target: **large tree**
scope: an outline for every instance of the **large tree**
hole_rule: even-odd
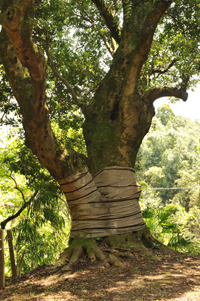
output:
[[[136,180],[133,168],[138,150],[145,135],[149,130],[154,113],[153,101],[161,97],[170,96],[187,101],[186,89],[194,84],[196,75],[199,71],[198,47],[199,43],[199,1],[179,0],[175,1],[169,0],[88,0],[84,1],[64,0],[53,1],[27,0],[1,0],[1,59],[9,82],[20,108],[25,134],[26,144],[38,158],[60,185],[66,196],[69,205],[72,221],[71,238],[75,238],[64,255],[71,258],[71,263],[79,257],[84,248],[91,259],[99,258],[105,261],[105,256],[96,245],[94,238],[105,237],[104,242],[110,246],[131,245],[133,238],[149,247],[153,238],[148,231],[142,218],[138,202],[140,187]],[[69,118],[72,109],[84,115],[83,132],[87,150],[87,156],[70,147],[70,143],[65,145],[55,136],[50,119],[56,120]],[[111,255],[110,261],[114,260]]]

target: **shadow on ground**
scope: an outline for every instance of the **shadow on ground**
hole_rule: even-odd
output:
[[[91,264],[84,256],[70,271],[52,271],[52,266],[45,266],[39,267],[31,272],[15,280],[7,279],[6,289],[0,291],[0,300],[13,301],[19,301],[28,300],[32,301],[41,300],[60,300],[76,300],[80,301],[85,300],[90,300],[95,301],[99,300],[106,301],[129,300],[142,301],[193,300],[197,301],[200,300],[200,258],[194,257],[188,257],[182,254],[173,254],[169,255],[156,253],[153,258],[145,258],[136,253],[132,259],[128,258],[124,260],[125,268],[105,267],[97,262]]]

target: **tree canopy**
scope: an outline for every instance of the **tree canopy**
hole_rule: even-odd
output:
[[[19,6],[24,5],[24,10],[28,7],[26,19],[20,26],[25,28],[25,32],[19,32],[20,37],[32,35],[30,46],[34,48],[40,46],[47,59],[47,71],[46,100],[52,120],[56,120],[59,126],[65,129],[70,122],[72,114],[77,117],[73,119],[74,127],[77,119],[78,126],[83,125],[78,122],[81,118],[79,107],[85,113],[89,108],[95,93],[109,69],[123,59],[120,44],[134,45],[130,50],[133,52],[141,31],[145,41],[150,33],[151,38],[149,45],[140,68],[140,77],[138,83],[138,91],[145,101],[146,97],[152,101],[161,96],[173,96],[182,98],[186,100],[186,88],[192,87],[197,81],[199,73],[199,56],[197,51],[199,43],[199,1],[147,1],[143,3],[132,1],[60,1],[36,1],[34,5],[32,1],[17,2]],[[6,81],[3,69],[1,69],[1,107],[5,121],[6,115],[11,110],[17,110],[16,105],[10,97],[10,88]],[[163,15],[158,17],[157,23],[147,26],[148,22],[154,22],[148,14],[148,8],[152,10],[152,15],[160,9],[160,4],[164,11]],[[120,71],[110,83],[116,90],[115,94],[119,102],[120,94],[117,90],[118,82],[123,82],[123,76]],[[2,1],[1,8],[2,13],[12,5],[12,1]],[[2,26],[6,29],[7,23],[12,21],[11,17],[6,20],[6,12],[1,19]],[[132,33],[125,43],[125,31]],[[14,75],[14,66],[7,70],[7,78],[9,72]],[[33,59],[32,63],[35,70],[38,63]],[[5,60],[5,50],[2,49],[2,60]],[[113,107],[112,119],[116,113],[117,109]],[[31,90],[30,83],[25,90]],[[144,40],[140,45],[144,49]],[[2,30],[1,39],[5,38]],[[35,12],[32,11],[35,4]],[[27,49],[28,44],[23,46]],[[4,45],[3,39],[1,45]]]

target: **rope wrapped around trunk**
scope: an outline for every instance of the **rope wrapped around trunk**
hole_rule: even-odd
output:
[[[123,234],[128,232],[137,231],[145,228],[146,225],[143,219],[138,201],[141,191],[141,187],[137,181],[136,181],[134,169],[126,167],[108,167],[99,171],[93,176],[87,171],[76,175],[70,178],[60,180],[59,183],[65,195],[69,205],[72,222],[71,233],[70,237],[75,238],[92,238],[109,236],[115,234]]]

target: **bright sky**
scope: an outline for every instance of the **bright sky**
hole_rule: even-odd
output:
[[[169,104],[175,115],[181,115],[184,117],[190,118],[195,120],[196,119],[200,121],[200,84],[195,90],[194,92],[190,91],[189,92],[188,100],[185,102],[184,103],[181,99],[179,103],[172,104],[168,102],[168,98],[161,98],[155,101],[154,104],[156,111],[158,110],[156,109],[164,104]]]

